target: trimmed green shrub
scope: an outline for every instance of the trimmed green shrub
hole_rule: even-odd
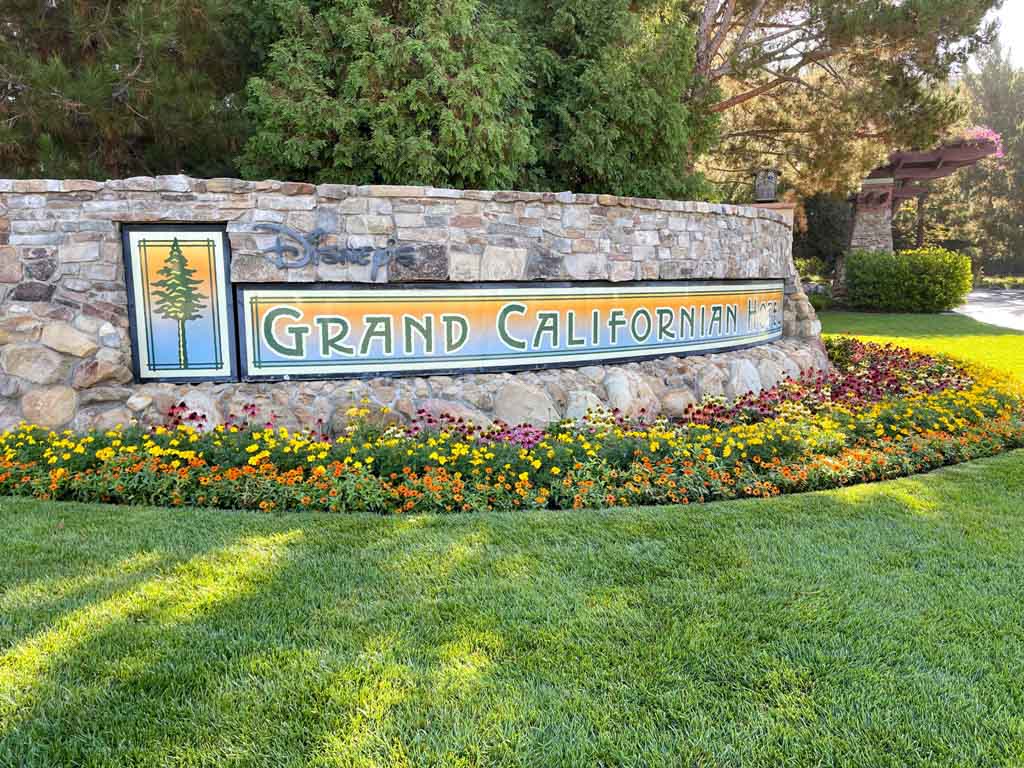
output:
[[[832,305],[832,297],[826,294],[814,293],[807,295],[810,303],[817,313],[830,309]]]
[[[938,247],[927,247],[894,253],[864,250],[854,250],[846,257],[846,281],[849,305],[859,309],[899,312],[931,313],[949,310],[963,303],[972,286],[971,262],[968,256]]]

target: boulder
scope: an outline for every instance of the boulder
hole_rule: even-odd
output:
[[[512,381],[505,385],[495,399],[494,411],[495,417],[511,425],[527,424],[543,427],[560,419],[558,410],[547,392],[539,387],[516,381]]]
[[[114,386],[98,386],[80,392],[79,397],[79,404],[85,406],[100,403],[123,402],[132,396],[132,392],[128,387]]]
[[[104,411],[96,416],[93,425],[94,429],[101,431],[105,431],[114,429],[120,425],[123,428],[127,428],[135,418],[134,414],[126,408],[122,407],[116,407],[109,410]]]
[[[759,376],[762,387],[768,389],[776,386],[787,376],[780,365],[771,359],[762,359],[757,364],[757,372]]]
[[[67,374],[68,365],[59,353],[47,348],[26,344],[7,346],[0,357],[4,371],[10,375],[19,377],[36,384],[52,384],[63,380]]]
[[[27,422],[51,429],[63,426],[74,417],[77,398],[73,388],[63,385],[34,388],[24,395],[21,402],[23,415]]]
[[[726,374],[719,367],[709,364],[705,364],[704,366],[697,369],[695,375],[696,394],[702,399],[709,397],[720,397],[725,395],[725,388],[727,380]]]
[[[568,393],[565,415],[567,419],[579,420],[583,418],[589,410],[598,410],[604,407],[601,401],[593,392],[585,390],[574,390]]]
[[[491,426],[492,420],[481,412],[469,406],[459,402],[433,398],[429,398],[418,402],[418,410],[422,409],[436,418],[444,414],[469,422],[481,427]]]
[[[32,317],[24,317],[13,316],[0,319],[0,345],[36,341],[40,337],[42,325],[38,320]]]
[[[620,411],[625,416],[631,418],[657,416],[661,410],[661,404],[649,382],[640,374],[627,369],[616,368],[609,371],[604,381],[608,396],[609,407]]]
[[[120,332],[110,322],[104,322],[98,331],[100,341],[105,347],[116,348],[120,346],[121,342]]]
[[[688,407],[696,405],[698,401],[694,393],[687,389],[676,389],[668,392],[662,396],[662,408],[665,415],[674,418],[681,418],[686,412]]]
[[[102,383],[126,384],[132,381],[133,377],[131,370],[121,364],[98,359],[93,359],[81,363],[75,370],[72,381],[72,386],[76,389],[88,389]]]
[[[153,399],[151,396],[140,393],[130,396],[125,404],[130,411],[137,413],[143,411],[153,403]]]
[[[763,389],[757,369],[750,360],[741,358],[730,362],[728,380],[726,386],[726,394],[731,398],[735,399],[749,393],[757,394]]]

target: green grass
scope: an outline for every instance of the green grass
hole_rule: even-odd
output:
[[[1019,378],[1024,378],[1024,334],[984,323],[957,314],[925,315],[827,311],[819,314],[824,332],[828,334],[856,335],[871,341],[897,344],[929,352],[941,352],[1003,370]]]
[[[680,766],[944,766],[1021,765],[1024,754],[1024,451],[917,477],[825,493],[684,508],[408,518],[261,514],[0,501],[0,766],[298,766]],[[976,360],[1019,371],[1022,339],[958,317],[912,318],[831,314],[824,318],[828,330],[896,334],[902,342],[963,349]]]

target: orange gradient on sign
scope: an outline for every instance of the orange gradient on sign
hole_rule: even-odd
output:
[[[468,361],[505,360],[521,355],[576,356],[628,351],[653,354],[691,344],[701,345],[754,343],[781,332],[782,289],[751,286],[700,293],[693,289],[668,292],[625,286],[597,292],[564,288],[542,290],[514,288],[494,296],[496,289],[389,291],[315,288],[307,292],[271,288],[246,290],[243,309],[255,367],[316,365],[421,360],[428,361],[436,356]]]

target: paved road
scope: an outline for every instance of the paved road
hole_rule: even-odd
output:
[[[976,290],[970,294],[965,305],[959,307],[954,311],[968,316],[978,321],[1008,328],[1024,331],[1024,290]]]

